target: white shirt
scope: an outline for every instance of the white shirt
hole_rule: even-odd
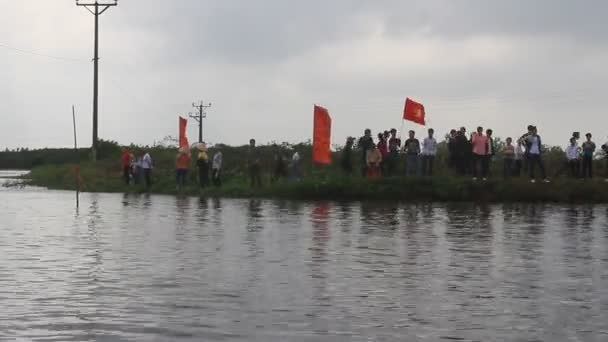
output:
[[[569,161],[575,160],[579,159],[580,152],[579,154],[579,148],[575,145],[569,145],[566,149],[566,156]]]
[[[292,157],[292,161],[297,163],[298,161],[299,163],[300,157],[300,156],[298,152],[295,152]]]
[[[148,152],[146,153],[142,159],[141,162],[141,167],[144,169],[151,169],[152,167],[152,159]]]
[[[426,137],[423,141],[422,151],[422,155],[432,156],[436,155],[437,149],[437,142],[435,138]]]
[[[523,146],[520,144],[519,144],[515,146],[515,155],[514,153],[515,160],[522,160],[523,158],[524,153]]]
[[[539,139],[538,136],[534,136],[532,137],[531,138],[531,144],[529,153],[532,154],[539,155],[540,153]]]
[[[212,169],[216,169],[219,170],[222,168],[223,160],[223,156],[222,152],[218,152],[214,155],[212,163]]]

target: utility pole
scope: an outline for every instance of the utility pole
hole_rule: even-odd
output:
[[[197,113],[195,114],[189,113],[189,117],[195,119],[199,124],[199,143],[203,143],[203,119],[206,118],[206,109],[211,107],[213,105],[210,103],[205,104],[203,101],[201,101],[197,103],[193,103],[192,106],[197,109]]]
[[[87,3],[81,3],[80,0],[76,0],[76,5],[84,7],[95,16],[94,25],[94,56],[93,60],[94,64],[93,111],[93,128],[92,155],[93,161],[97,161],[98,137],[98,60],[99,62],[98,50],[99,16],[111,7],[118,6],[118,0],[116,0],[112,3],[101,3],[97,0]]]

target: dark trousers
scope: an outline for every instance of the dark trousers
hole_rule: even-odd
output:
[[[580,164],[579,160],[571,160],[567,162],[567,163],[570,175],[573,178],[579,178]]]
[[[398,175],[397,174],[397,168],[399,159],[399,155],[398,152],[390,152],[388,156],[388,158],[386,162],[386,175],[390,177]]]
[[[250,167],[249,171],[250,177],[251,187],[261,187],[262,184],[261,179],[261,171],[259,165],[254,165]]]
[[[490,165],[492,160],[492,156],[490,155],[485,155],[482,160],[482,177],[488,177],[490,174]]]
[[[422,158],[422,175],[425,176],[432,176],[433,174],[433,168],[435,156],[433,155],[423,155]]]
[[[144,177],[145,187],[148,188],[152,185],[151,176],[151,169],[149,168],[145,168],[143,169]]]
[[[544,164],[540,155],[538,154],[528,154],[527,165],[529,172],[530,177],[531,179],[535,179],[535,167],[538,166],[541,173],[541,176],[543,179],[546,178],[545,167],[544,169]]]
[[[185,185],[187,174],[188,169],[177,169],[176,172],[176,183],[178,187],[182,187]]]
[[[363,152],[363,157],[361,161],[361,176],[364,178],[368,177],[367,176],[368,171],[367,160],[367,152],[365,152],[364,154]]]
[[[221,174],[219,169],[214,168],[212,171],[212,179],[213,185],[217,187],[221,186]]]
[[[473,177],[477,177],[479,176],[483,177],[487,177],[486,160],[487,156],[483,155],[481,155],[473,154]]]
[[[509,178],[513,175],[514,165],[514,159],[505,157],[503,160],[503,176],[505,179]]]
[[[584,178],[592,178],[593,176],[593,168],[592,170],[593,164],[593,157],[591,156],[583,156],[582,163],[582,175],[580,175]]]
[[[203,188],[209,186],[209,166],[208,162],[204,161],[199,161],[198,163],[199,181],[199,185]]]
[[[406,157],[406,166],[405,168],[407,177],[408,176],[417,176],[418,174],[418,162],[419,158],[418,154],[408,154]]]
[[[130,181],[130,166],[123,166],[123,180],[125,181],[126,185],[129,185]]]
[[[454,162],[456,170],[458,174],[458,175],[462,176],[466,175],[467,171],[467,162],[468,164],[467,158],[463,155],[458,155],[454,158]]]

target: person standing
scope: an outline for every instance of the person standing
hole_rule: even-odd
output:
[[[592,136],[591,133],[586,133],[586,141],[582,145],[582,178],[589,178],[589,179],[593,178],[593,158],[596,148],[596,144],[591,140]]]
[[[518,139],[518,143],[522,143],[521,144],[524,148],[524,154],[523,163],[522,163],[524,171],[529,171],[528,165],[529,157],[528,142],[528,138],[532,136],[533,134],[534,126],[532,125],[528,125],[527,129],[527,133],[524,134]]]
[[[353,137],[348,137],[346,141],[345,147],[343,149],[341,153],[341,167],[344,173],[349,176],[352,176],[353,171],[352,156],[353,151],[354,139]]]
[[[183,188],[186,182],[187,175],[190,165],[191,155],[187,147],[180,147],[176,159],[176,187],[178,191]]]
[[[273,183],[279,180],[287,177],[287,162],[284,153],[277,145],[273,145],[276,152],[274,156],[274,164],[275,162],[273,173],[271,179]]]
[[[209,157],[207,152],[207,148],[205,143],[201,143],[197,146],[198,152],[197,159],[196,161],[198,169],[199,179],[199,186],[202,188],[209,186]]]
[[[483,161],[483,167],[485,171],[486,177],[487,177],[491,175],[491,165],[492,161],[496,154],[496,147],[495,142],[493,138],[493,130],[491,129],[487,129],[486,132],[486,136],[488,141],[487,144],[487,153]]]
[[[515,177],[520,177],[521,175],[521,171],[523,167],[523,161],[525,157],[525,153],[524,148],[521,141],[518,140],[516,145],[515,148],[514,160],[513,169],[511,174]]]
[[[535,173],[535,167],[538,166],[540,170],[543,181],[547,183],[550,181],[546,178],[546,174],[544,164],[542,160],[542,140],[538,132],[537,128],[533,126],[530,134],[525,139],[526,145],[526,149],[528,156],[528,165],[531,182],[534,183],[536,182]]]
[[[397,130],[393,128],[390,131],[390,136],[388,144],[389,150],[388,163],[388,176],[395,176],[399,161],[399,151],[401,147],[401,139],[397,137]]]
[[[221,172],[223,164],[223,154],[220,150],[214,154],[212,162],[212,181],[214,186],[219,187],[220,187],[222,183],[221,178]]]
[[[290,170],[291,168],[291,176],[292,180],[299,181],[301,178],[301,168],[300,164],[301,162],[301,158],[299,152],[295,151],[292,156],[291,159]],[[351,167],[351,173],[352,171],[352,165]]]
[[[566,149],[567,168],[572,178],[579,178],[579,170],[578,166],[580,163],[580,150],[576,142],[576,138],[572,137],[570,140],[570,145]]]
[[[366,177],[368,172],[367,171],[367,156],[368,152],[372,150],[375,146],[373,139],[371,135],[371,129],[365,129],[364,134],[359,140],[357,144],[357,147],[360,151],[362,159],[361,160],[361,171],[362,177]]]
[[[456,142],[457,132],[455,129],[451,129],[449,134],[447,138],[448,160],[448,166],[451,170],[456,171],[457,171],[456,160]]]
[[[434,136],[434,131],[431,127],[428,131],[428,136],[423,140],[422,149],[422,176],[433,176],[433,170],[434,162],[437,151],[437,142]]]
[[[380,168],[382,176],[386,176],[388,173],[387,169],[388,167],[388,158],[389,150],[388,143],[385,137],[385,133],[379,133],[378,136],[378,141],[377,148],[381,154],[382,156],[382,160],[380,166]]]
[[[367,153],[367,168],[368,172],[367,177],[370,178],[380,178],[381,174],[382,152],[377,148],[379,147],[375,146]]]
[[[126,185],[130,185],[131,169],[131,164],[132,160],[131,153],[126,149],[124,149],[121,157],[121,161],[123,174],[123,181],[124,179]]]
[[[455,156],[454,161],[457,171],[458,175],[462,176],[466,175],[470,164],[468,158],[471,148],[468,140],[465,134],[464,128],[456,132],[456,136],[454,144],[454,150]]]
[[[406,176],[418,176],[418,165],[419,155],[421,151],[421,148],[419,140],[415,138],[415,133],[412,129],[409,132],[409,138],[405,141],[404,146],[404,151],[406,155]]]
[[[477,132],[472,134],[470,139],[472,147],[473,159],[473,180],[477,180],[477,178],[480,174],[484,181],[487,180],[487,170],[485,167],[485,160],[488,154],[488,138],[483,133],[483,128],[478,126]]]
[[[503,178],[506,179],[510,178],[513,174],[515,157],[515,148],[512,143],[512,137],[507,137],[505,146],[503,152]]]
[[[251,187],[261,187],[262,183],[261,178],[261,162],[258,149],[257,148],[255,139],[250,139],[249,144],[248,156],[248,160],[247,160],[250,179],[251,183]]]
[[[150,188],[152,184],[151,176],[151,172],[153,168],[153,162],[151,157],[149,153],[145,150],[143,152],[144,154],[141,160],[141,167],[143,171],[144,176],[144,180],[146,189]]]
[[[462,141],[464,150],[463,159],[463,163],[465,170],[465,174],[474,175],[475,162],[473,154],[473,147],[471,141],[471,139],[467,139],[467,133],[465,127],[461,127],[460,131],[465,140]]]

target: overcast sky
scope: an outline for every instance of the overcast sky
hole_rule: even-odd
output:
[[[400,128],[404,100],[407,95],[425,104],[430,125],[443,135],[448,129],[464,125],[470,129],[480,125],[493,128],[499,137],[520,135],[530,122],[537,125],[546,143],[565,145],[572,130],[593,132],[598,142],[604,142],[608,133],[605,104],[608,75],[608,1],[541,0],[477,1],[431,0],[417,1],[315,0],[303,1],[269,0],[124,0],[101,16],[100,51],[100,137],[124,143],[150,144],[168,135],[177,135],[177,116],[192,111],[192,101],[206,100],[214,103],[205,122],[205,140],[215,143],[245,144],[251,136],[261,141],[304,141],[311,138],[313,103],[327,107],[333,119],[333,143],[342,143],[347,135],[360,135],[367,126],[375,132],[393,127]],[[40,0],[18,1],[0,0],[0,118],[0,147],[70,146],[72,142],[71,104],[76,104],[80,145],[90,145],[91,135],[92,91],[93,16],[70,0]],[[189,122],[190,141],[198,138],[194,121]],[[423,134],[424,127],[409,124],[405,126]]]

